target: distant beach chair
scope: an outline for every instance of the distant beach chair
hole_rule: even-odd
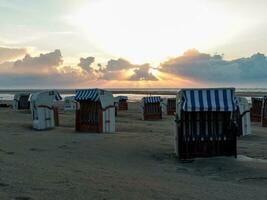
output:
[[[68,96],[64,98],[64,111],[76,111],[76,105],[75,96]]]
[[[116,96],[118,97],[114,97],[117,99],[118,103],[118,110],[122,111],[123,110],[128,110],[128,97],[126,96]]]
[[[196,157],[223,156],[237,156],[237,136],[240,131],[238,123],[239,119],[237,118],[238,108],[237,102],[233,88],[217,88],[215,89],[183,89],[177,94],[177,98],[175,122],[175,152],[179,159],[188,159]]]
[[[111,133],[115,132],[115,112],[114,99],[112,93],[108,91],[99,89],[86,89],[82,90],[77,90],[76,92],[75,99],[78,103],[76,110],[76,131],[82,132],[95,133]]]
[[[251,124],[250,111],[250,107],[248,101],[245,97],[237,97],[238,102],[239,114],[240,115],[239,117],[240,121],[239,124],[241,128],[242,132],[241,135],[245,136],[246,135],[250,135],[251,133]]]
[[[176,110],[176,98],[168,98],[167,101],[167,115],[174,115],[174,114]]]
[[[255,98],[255,97],[251,99],[252,101],[252,106],[250,111],[251,115],[251,121],[254,122],[261,122],[262,114],[262,108],[263,102],[263,98]]]
[[[262,127],[267,127],[267,98],[266,95],[263,99],[262,110],[262,117],[261,124],[262,122]]]
[[[141,105],[142,119],[145,120],[161,120],[162,118],[162,112],[161,101],[161,97],[159,96],[151,96],[147,97],[143,97],[141,101]]]
[[[25,110],[30,109],[30,102],[29,97],[30,99],[30,93],[18,93],[14,95],[13,105],[13,109],[16,110]]]
[[[54,106],[54,102],[62,100],[62,98],[58,92],[54,90],[50,90],[52,91],[45,91],[37,92],[32,94],[30,99],[31,101],[31,107],[33,122],[33,128],[38,130],[42,130],[54,128],[56,125],[57,127],[59,123],[58,108]]]

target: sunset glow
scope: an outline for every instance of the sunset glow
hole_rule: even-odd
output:
[[[111,1],[103,0],[89,3],[77,10],[75,14],[70,16],[70,22],[81,30],[86,35],[88,40],[103,48],[103,50],[116,56],[122,56],[136,63],[150,62],[157,63],[168,57],[183,53],[183,51],[193,47],[199,49],[209,49],[216,45],[222,45],[237,34],[244,30],[245,25],[249,25],[250,21],[244,18],[240,19],[215,3],[203,4],[203,1],[183,1],[179,0],[159,1],[140,1],[142,0],[132,1],[119,0]]]
[[[2,0],[0,6],[0,87],[61,87],[65,88],[74,87],[194,87],[211,85],[216,86],[249,86],[258,87],[266,85],[267,67],[267,44],[266,2],[262,0],[251,1],[193,0],[137,0],[133,1],[129,0],[80,0],[76,1],[68,0],[55,0],[39,1],[29,0],[25,3],[17,1]]]

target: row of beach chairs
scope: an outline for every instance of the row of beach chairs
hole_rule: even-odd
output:
[[[232,88],[213,88],[208,89],[184,89],[178,92],[177,97],[167,100],[167,104],[158,96],[154,96],[144,97],[141,102],[142,116],[143,120],[162,120],[163,106],[167,107],[167,113],[174,116],[174,136],[175,153],[181,159],[188,159],[196,157],[225,155],[226,156],[236,156],[236,137],[242,135],[249,134],[250,130],[250,119],[259,121],[259,111],[262,123],[264,116],[267,116],[267,106],[265,98],[261,101],[253,100],[251,110],[250,110],[246,99],[238,98],[235,95],[235,90]],[[115,118],[116,108],[119,110],[128,110],[127,97],[121,96],[114,100],[112,93],[104,90],[96,89],[89,89],[87,90],[78,90],[72,100],[75,102],[76,116],[76,131],[83,132],[89,132],[106,133],[115,132]],[[56,101],[62,99],[57,91],[44,91],[30,95],[31,107],[33,115],[33,128],[40,130],[51,128],[58,124],[58,109],[54,106]],[[22,98],[23,102],[26,99]]]

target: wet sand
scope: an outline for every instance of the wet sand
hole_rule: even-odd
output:
[[[189,163],[179,162],[173,155],[173,116],[164,116],[163,121],[142,121],[138,105],[131,102],[129,111],[122,111],[118,113],[116,128],[117,132],[113,134],[82,134],[74,132],[74,112],[60,113],[60,127],[46,131],[36,131],[31,128],[31,114],[26,111],[15,112],[8,108],[0,108],[0,199],[35,200],[53,200],[57,199],[78,200],[97,199],[101,200],[118,199],[171,199],[175,200],[200,199],[256,199],[267,200],[267,128],[263,128],[254,123],[252,129],[253,135],[238,138],[238,159],[226,157],[195,159]]]

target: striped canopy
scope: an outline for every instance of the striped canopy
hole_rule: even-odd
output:
[[[128,97],[126,96],[117,96],[117,97],[119,101],[122,100],[128,100]]]
[[[161,102],[161,97],[159,96],[152,96],[148,97],[143,97],[144,104],[145,103],[157,103]]]
[[[59,92],[58,91],[54,91],[55,99],[57,101],[63,100],[62,99],[62,98]]]
[[[237,110],[237,102],[236,98],[234,94],[234,89],[232,88],[222,88],[220,89],[182,89],[180,92],[181,102],[181,109],[184,111],[194,112],[195,111],[233,111]]]
[[[99,90],[97,89],[85,89],[81,90],[78,90],[76,91],[75,100],[79,101],[82,100],[86,100],[93,101],[95,102],[99,100]]]

